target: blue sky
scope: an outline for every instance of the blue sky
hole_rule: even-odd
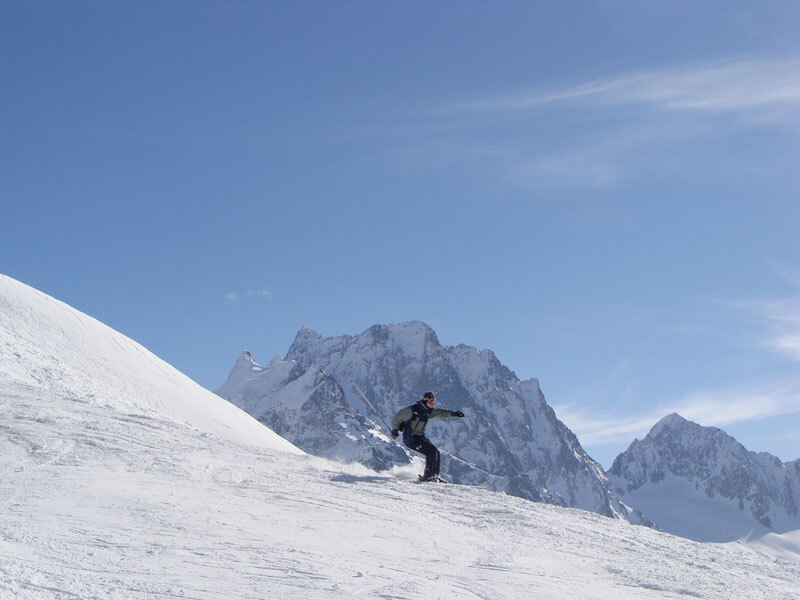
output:
[[[376,2],[39,2],[3,4],[0,22],[0,136],[0,271],[45,291],[131,336],[207,387],[220,386],[240,351],[248,348],[262,363],[287,350],[298,328],[308,325],[325,335],[355,334],[376,323],[422,320],[434,327],[443,343],[491,348],[521,378],[537,377],[550,404],[603,465],[670,411],[704,424],[721,426],[752,450],[771,452],[786,461],[800,457],[800,175],[800,44],[797,40],[800,5],[794,2],[604,2],[560,3]]]

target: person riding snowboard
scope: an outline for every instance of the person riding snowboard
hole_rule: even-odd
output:
[[[420,477],[420,481],[442,481],[439,476],[440,460],[440,454],[438,450],[425,436],[425,429],[430,418],[465,417],[463,412],[434,408],[435,398],[433,392],[425,392],[420,401],[399,411],[393,418],[391,435],[395,440],[398,436],[400,431],[403,431],[403,440],[406,446],[425,455],[426,461],[424,474]]]

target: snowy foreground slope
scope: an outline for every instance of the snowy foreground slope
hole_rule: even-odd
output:
[[[10,279],[0,276],[0,598],[148,599],[153,598],[538,598],[650,598],[791,599],[800,587],[800,563],[769,559],[738,544],[701,544],[584,511],[534,503],[477,488],[451,485],[420,485],[404,479],[408,472],[378,474],[358,465],[347,467],[304,455],[238,410],[233,412],[134,343],[97,322]],[[203,415],[190,422],[193,402]]]
[[[242,411],[226,403],[220,403],[217,396],[206,390],[135,342],[99,322],[46,295],[0,273],[0,387],[7,395],[15,388],[19,393],[46,394],[71,400],[75,409],[83,405],[159,415],[227,439],[279,449],[298,451],[291,444],[260,425]]]

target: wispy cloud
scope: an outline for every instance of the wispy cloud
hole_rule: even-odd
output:
[[[789,383],[783,383],[745,389],[737,388],[730,390],[692,393],[669,412],[676,412],[688,419],[704,424],[722,426],[800,412],[800,387]]]
[[[580,187],[599,188],[615,187],[635,174],[641,176],[656,170],[668,168],[666,156],[686,141],[686,131],[677,140],[675,131],[645,124],[630,128],[620,128],[606,136],[583,136],[579,139],[572,139],[570,144],[544,147],[538,150],[524,150],[507,153],[501,172],[504,179],[521,186],[537,188],[554,186],[572,188]]]
[[[597,445],[611,443],[626,443],[631,441],[636,437],[641,437],[661,418],[667,414],[659,410],[640,415],[631,415],[624,417],[607,414],[600,414],[596,411],[577,408],[573,404],[553,405],[558,418],[576,434],[583,445]]]
[[[800,295],[785,300],[768,303],[755,307],[770,324],[773,333],[764,339],[765,347],[784,355],[795,361],[800,363]]]
[[[694,392],[672,403],[664,404],[643,414],[621,417],[614,415],[604,415],[567,405],[555,406],[554,409],[561,420],[574,431],[583,444],[627,443],[636,438],[642,438],[656,422],[668,414],[677,413],[687,419],[705,426],[725,427],[732,424],[759,420],[782,415],[800,413],[800,386],[789,384],[777,384],[762,387],[740,388],[725,390]]]
[[[255,290],[251,289],[246,292],[246,297],[250,298],[267,299],[273,299],[273,293],[266,289],[257,289]]]
[[[777,439],[782,440],[800,440],[800,431],[794,430],[786,431],[777,435]]]
[[[583,443],[593,445],[628,443],[637,437],[642,438],[656,422],[668,414],[675,413],[702,425],[722,427],[785,415],[800,414],[800,378],[784,375],[778,380],[712,390],[697,390],[637,414],[620,415],[585,409],[574,403],[553,406],[559,418],[572,429]],[[794,287],[795,291],[781,298],[719,301],[723,305],[751,313],[761,324],[763,332],[757,347],[778,353],[800,363],[800,271],[777,267],[778,274]],[[604,385],[601,381],[597,387],[607,394],[611,393],[612,385]],[[614,386],[620,382],[613,381]]]
[[[763,347],[780,354],[796,362],[800,362],[800,274],[786,269],[782,269],[781,273],[784,279],[795,286],[794,293],[783,298],[763,299],[733,300],[721,301],[722,304],[749,312],[763,323],[765,333],[760,343]]]
[[[264,288],[257,289],[248,289],[246,292],[232,291],[225,295],[224,298],[231,306],[239,306],[245,300],[271,300],[273,296],[272,292]]]
[[[800,57],[782,58],[740,58],[647,69],[603,77],[560,87],[541,86],[504,94],[475,98],[445,106],[438,113],[451,129],[459,124],[464,132],[472,131],[482,142],[486,160],[505,180],[528,188],[577,187],[600,188],[617,186],[630,180],[656,174],[710,174],[717,168],[730,177],[731,172],[759,173],[782,165],[782,161],[753,160],[749,145],[720,144],[720,140],[744,131],[761,131],[776,135],[800,131]]]
[[[645,70],[602,78],[559,89],[533,89],[459,103],[448,107],[450,113],[473,112],[514,112],[535,110],[553,104],[590,104],[615,105],[646,104],[671,110],[735,111],[800,104],[800,58],[779,59],[736,59]]]

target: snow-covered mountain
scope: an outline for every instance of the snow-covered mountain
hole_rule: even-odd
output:
[[[44,600],[70,598],[129,600],[249,598],[462,598],[559,600],[565,598],[664,600],[686,596],[725,600],[788,600],[796,598],[800,562],[768,559],[740,544],[701,544],[583,511],[538,504],[468,486],[418,485],[399,476],[304,455],[243,412],[205,390],[131,340],[68,306],[0,275],[0,600]]]
[[[659,421],[643,440],[635,440],[626,451],[617,457],[608,473],[614,487],[626,503],[639,509],[666,531],[700,541],[727,541],[770,533],[781,533],[800,529],[800,460],[784,464],[771,454],[751,452],[722,430],[693,423],[676,414],[671,414]]]
[[[430,421],[429,437],[447,453],[442,462],[442,473],[452,481],[486,486],[528,499],[589,510],[607,516],[618,516],[638,522],[646,521],[635,511],[629,511],[610,491],[603,468],[586,454],[574,434],[558,420],[545,400],[536,379],[521,381],[489,351],[463,345],[451,347],[441,345],[434,331],[422,322],[411,322],[394,325],[375,325],[359,335],[325,338],[308,328],[301,329],[285,357],[265,369],[248,365],[248,355],[239,358],[227,382],[217,392],[265,423],[308,452],[318,453],[305,441],[331,435],[329,452],[319,444],[320,455],[330,458],[341,457],[343,444],[357,449],[349,454],[361,454],[364,443],[380,448],[381,462],[369,455],[363,464],[378,468],[387,452],[387,438],[378,434],[374,423],[357,415],[374,415],[354,387],[353,381],[365,392],[383,420],[388,422],[399,409],[417,401],[425,390],[435,391],[439,406],[466,412],[467,419]],[[325,394],[312,399],[307,384],[297,385],[297,378],[309,378],[331,387]],[[304,405],[331,415],[328,419],[311,421]],[[331,421],[342,424],[340,428],[332,427]]]
[[[380,433],[379,426],[351,409],[343,391],[334,378],[317,365],[304,367],[293,361],[284,360],[279,354],[265,368],[254,361],[249,352],[245,351],[236,362],[227,381],[216,392],[266,425],[274,431],[308,453],[344,462],[357,462],[376,470],[383,470],[410,462],[410,456],[384,434]]]

